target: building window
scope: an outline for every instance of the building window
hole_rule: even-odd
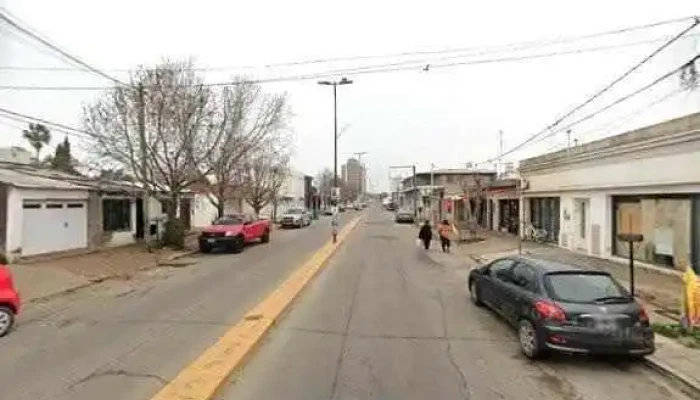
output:
[[[131,228],[131,201],[128,199],[103,199],[103,231],[129,231]]]
[[[650,195],[634,197],[613,197],[614,222],[613,241],[614,245],[613,250],[615,255],[622,257],[629,257],[629,244],[618,239],[617,235],[625,233],[639,233],[643,235],[643,241],[634,244],[634,257],[639,261],[672,267],[682,270],[690,263],[692,222],[691,202],[690,196],[658,196]]]

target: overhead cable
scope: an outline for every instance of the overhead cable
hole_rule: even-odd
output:
[[[9,17],[7,11],[3,9],[0,9],[0,21],[3,21],[13,28],[49,48],[69,60],[79,65],[85,69],[103,77],[119,85],[129,86],[127,84],[86,63],[77,57],[67,52],[40,36],[29,28],[22,25]]]
[[[697,17],[694,22],[688,27],[684,29],[670,40],[655,50],[620,76],[588,98],[582,103],[578,105],[560,117],[553,123],[549,125],[542,130],[530,136],[524,141],[503,153],[485,162],[491,162],[500,159],[504,156],[519,150],[533,141],[559,125],[566,119],[608,91],[613,87],[637,70],[673,43],[682,37],[688,32],[700,24],[700,21]],[[662,80],[686,67],[689,63],[684,63],[682,66],[664,76]],[[691,62],[695,62],[699,56],[695,56]]]

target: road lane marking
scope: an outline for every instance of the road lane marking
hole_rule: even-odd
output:
[[[361,215],[349,222],[339,233],[336,245],[329,241],[298,268],[279,286],[263,300],[245,314],[243,318],[220,338],[217,342],[202,353],[196,360],[186,367],[171,381],[162,388],[151,400],[211,400],[226,382],[233,372],[240,369],[253,352],[256,346],[286,309],[323,267],[337,249],[362,219]]]

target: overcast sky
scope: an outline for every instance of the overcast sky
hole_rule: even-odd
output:
[[[225,81],[238,72],[261,78],[323,72],[365,65],[397,63],[406,58],[364,59],[290,67],[219,69],[223,67],[257,66],[303,60],[353,56],[381,56],[397,53],[488,46],[580,35],[699,14],[698,0],[661,1],[593,0],[582,2],[558,1],[435,1],[426,2],[358,0],[352,2],[257,0],[253,1],[77,0],[0,0],[0,5],[58,45],[91,64],[121,78],[138,64],[153,64],[165,57],[193,57],[198,67],[216,69],[205,72],[207,82]],[[691,22],[687,21],[653,29],[519,52],[492,53],[466,57],[455,53],[429,54],[416,57],[432,65],[508,57],[644,42],[612,49],[531,60],[431,68],[426,72],[418,68],[373,74],[344,74],[356,83],[338,89],[339,127],[347,127],[339,142],[340,161],[363,150],[374,190],[387,190],[390,165],[417,164],[419,170],[429,170],[431,162],[442,168],[463,167],[467,161],[481,162],[498,154],[498,130],[503,130],[506,150],[553,122],[559,116],[617,77],[664,42],[657,40],[678,33]],[[295,117],[292,122],[295,138],[294,168],[312,175],[332,165],[332,90],[309,80],[265,84],[265,91],[287,91]],[[573,138],[583,143],[660,120],[700,110],[699,93],[675,93],[679,83],[675,79],[571,129]],[[0,90],[0,106],[79,128],[81,104],[90,101],[98,92],[50,92]],[[613,90],[570,120],[582,117],[681,65],[700,50],[700,27],[668,49]],[[50,51],[0,24],[0,66],[61,68],[72,67]],[[0,85],[103,86],[111,83],[85,71],[0,70]],[[513,161],[567,146],[563,131],[508,156]],[[0,118],[0,146],[27,145],[21,138],[22,123]],[[64,135],[55,133],[54,146]]]

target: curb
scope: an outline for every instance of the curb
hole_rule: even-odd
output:
[[[180,258],[182,258],[198,253],[198,250],[186,250],[188,251],[184,251],[173,254],[158,262],[158,265],[163,265],[163,262],[167,263],[168,262],[176,260]]]
[[[700,382],[676,370],[667,364],[660,361],[652,356],[650,356],[644,359],[644,364],[648,367],[666,378],[674,382],[679,384],[679,390],[692,398],[700,398]]]

